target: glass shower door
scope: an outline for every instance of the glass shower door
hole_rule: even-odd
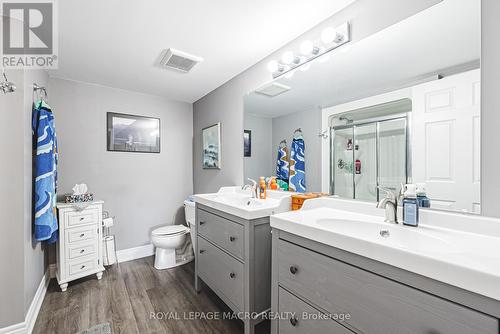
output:
[[[332,161],[332,193],[335,195],[346,198],[354,198],[354,186],[353,182],[354,164],[354,157],[353,153],[354,147],[354,136],[353,127],[348,128],[332,130],[332,144],[333,148]]]
[[[354,151],[354,199],[358,199],[368,201],[377,201],[377,127],[375,122],[370,124],[357,126],[354,127],[354,136],[355,140]]]

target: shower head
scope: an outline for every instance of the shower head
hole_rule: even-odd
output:
[[[348,118],[345,116],[340,116],[339,119],[341,121],[346,121],[346,124],[350,124],[353,123],[353,120]]]
[[[15,92],[16,88],[17,88],[15,84],[12,82],[8,81],[8,80],[4,71],[3,75],[5,80],[2,82],[0,82],[0,88],[3,92],[5,94]]]

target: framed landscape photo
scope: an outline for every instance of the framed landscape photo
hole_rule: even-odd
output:
[[[158,118],[108,112],[107,115],[107,151],[151,153],[160,153],[160,119]]]
[[[251,157],[251,130],[244,130],[244,157]]]
[[[211,126],[202,129],[202,169],[221,169],[221,123],[218,123]]]

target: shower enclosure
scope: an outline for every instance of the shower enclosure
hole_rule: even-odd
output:
[[[401,184],[407,183],[411,171],[409,145],[409,113],[401,113],[377,117],[354,120],[348,116],[341,116],[336,118],[336,124],[331,126],[331,194],[341,197],[370,201],[377,201],[384,197],[384,193],[380,191],[379,186],[390,189],[397,194]]]

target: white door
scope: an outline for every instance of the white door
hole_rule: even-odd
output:
[[[413,99],[412,118],[412,167],[413,183],[425,182],[427,186],[427,193],[431,201],[431,207],[441,209],[480,213],[480,70],[474,70],[415,86],[412,90]]]

